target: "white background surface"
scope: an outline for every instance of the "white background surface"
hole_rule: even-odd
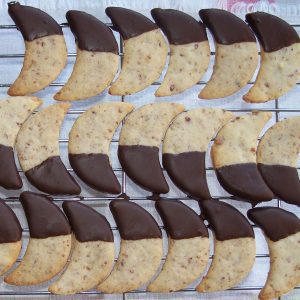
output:
[[[228,8],[244,18],[245,12],[259,9],[278,14],[293,24],[300,24],[300,1],[254,1],[247,3],[240,1],[194,1],[174,1],[170,0],[160,1],[126,1],[60,0],[51,1],[41,0],[28,0],[21,3],[38,7],[49,13],[60,23],[66,22],[64,15],[68,9],[79,9],[93,14],[104,22],[110,22],[104,13],[105,6],[122,6],[134,9],[149,16],[150,9],[156,7],[171,8],[183,10],[198,19],[198,10],[202,8],[215,7]],[[84,299],[88,297],[92,299],[187,299],[240,300],[257,299],[258,287],[262,286],[266,278],[269,266],[269,258],[265,257],[268,253],[265,241],[259,229],[255,228],[257,247],[257,257],[253,270],[249,275],[237,288],[238,290],[209,294],[201,294],[191,291],[168,294],[147,294],[143,292],[128,293],[123,295],[97,295],[89,294],[64,297],[51,296],[41,294],[47,291],[48,283],[39,286],[29,287],[11,287],[0,281],[0,298],[6,299],[11,298],[21,299],[31,297],[36,293],[35,298]],[[210,76],[214,59],[212,54],[210,67],[200,84],[179,95],[155,99],[154,92],[157,88],[156,84],[137,94],[125,97],[124,101],[132,103],[137,107],[150,102],[174,102],[183,103],[187,109],[203,106],[218,107],[234,110],[243,110],[239,114],[252,109],[281,109],[281,112],[273,112],[273,118],[267,125],[264,131],[276,121],[300,113],[286,110],[300,109],[300,87],[299,83],[291,92],[277,100],[262,104],[250,104],[243,102],[242,97],[250,86],[250,84],[234,95],[221,100],[210,100],[206,101],[198,99],[197,95],[203,87],[203,82],[207,81]],[[21,34],[14,28],[0,28],[0,98],[7,98],[7,88],[17,76],[22,66],[24,46]],[[62,159],[73,175],[67,157],[67,143],[69,131],[74,121],[82,111],[99,102],[112,101],[121,101],[121,97],[111,96],[106,92],[89,100],[72,103],[72,113],[68,113],[62,128],[60,145]],[[134,185],[122,172],[116,155],[118,135],[118,131],[111,146],[112,165],[127,194],[146,209],[150,211],[161,226],[161,221],[154,209],[153,202],[144,199],[149,194]],[[69,76],[72,70],[75,58],[75,45],[73,36],[68,28],[63,28],[69,51],[68,64],[54,84],[42,91],[35,94],[44,99],[44,106],[55,103],[52,97]],[[89,204],[107,217],[112,226],[116,226],[108,208],[109,195],[104,195],[90,189],[74,175],[82,187],[82,196],[85,197],[84,203]],[[208,182],[212,195],[230,203],[244,213],[250,208],[250,204],[225,199],[230,196],[223,190],[217,181],[212,167],[209,155],[207,155],[207,174]],[[7,200],[18,216],[24,229],[22,258],[28,237],[27,224],[21,205],[16,200],[21,191],[6,191],[0,188],[0,196]],[[0,1],[0,25],[9,25],[13,24],[7,13],[7,1]],[[274,200],[264,205],[280,206],[295,213],[300,217],[300,208]],[[186,196],[176,188],[165,175],[170,185],[170,192],[166,196],[172,198],[182,199]],[[280,299],[300,300],[300,291],[298,288]],[[36,191],[21,174],[24,185],[22,190]],[[196,202],[192,200],[186,200],[185,203],[199,212]],[[116,244],[118,249],[119,240],[118,232],[114,230]],[[55,198],[59,206],[64,198]],[[211,52],[215,50],[210,37]],[[167,251],[167,243],[165,238],[165,255]],[[120,36],[115,33],[118,42]],[[20,295],[9,295],[16,292]],[[300,27],[296,27],[297,31],[300,32]],[[13,57],[7,57],[8,53]],[[7,199],[11,196],[15,199]],[[26,293],[32,294],[26,297]]]

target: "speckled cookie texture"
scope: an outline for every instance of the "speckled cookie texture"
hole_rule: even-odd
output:
[[[62,101],[79,100],[89,98],[101,93],[113,80],[118,70],[119,64],[119,57],[117,54],[105,52],[95,52],[78,49],[76,60],[71,76],[66,84],[58,93],[54,95],[54,99]]]
[[[230,95],[236,92],[246,85],[251,79],[257,66],[258,61],[257,48],[256,43],[250,42],[245,42],[241,43],[237,43],[230,45],[226,45],[216,44],[216,53],[215,62],[212,75],[208,82],[200,93],[198,98],[207,99],[222,98]]]
[[[28,95],[47,87],[51,82],[55,80],[65,66],[67,61],[67,50],[64,38],[62,35],[52,35],[39,38],[32,41],[25,41],[25,47],[26,49],[23,66],[21,72],[16,80],[8,90],[8,94],[12,96],[17,96]]]
[[[268,165],[275,165],[279,164],[285,166],[296,167],[298,158],[298,154],[300,150],[300,117],[290,117],[292,118],[285,119],[278,122],[268,129],[262,138],[258,145],[257,154],[257,162]]]
[[[52,105],[42,110],[28,119],[23,125],[17,137],[16,147],[20,163],[23,170],[25,172],[38,165],[50,157],[59,156],[59,145],[58,143],[61,123],[62,123],[66,113],[71,105],[63,103]]]
[[[1,122],[0,127],[0,144],[5,146],[14,147],[16,138],[19,131],[22,125],[32,112],[42,104],[42,100],[36,97],[12,97],[5,100],[0,101],[0,118]]]
[[[157,270],[160,264],[162,255],[162,239],[158,238],[150,239],[132,240],[122,240],[119,256],[116,264],[110,276],[102,283],[98,286],[98,290],[104,293],[121,293],[137,289],[151,279]]]
[[[236,285],[246,277],[252,268],[255,257],[255,243],[253,242],[254,238],[236,238],[238,239],[233,239],[215,242],[214,247],[214,256],[211,265],[207,274],[197,287],[197,292],[210,292],[223,291]]]
[[[62,236],[49,237],[45,239],[30,238],[24,257],[18,268],[11,273],[4,279],[6,283],[16,285],[32,285],[47,281],[56,275],[62,270],[66,263],[71,249],[71,235],[60,235]]]
[[[69,135],[70,139],[68,145],[69,149],[69,153],[76,154],[82,154],[99,153],[109,155],[109,148],[112,137],[120,123],[127,114],[133,110],[133,105],[128,103],[120,102],[111,102],[107,103],[102,103],[94,106],[81,115],[75,122]]]
[[[254,112],[237,117],[226,124],[218,133],[213,145],[211,155],[215,169],[234,164],[245,163],[256,163],[256,151],[257,139],[266,122],[271,118],[272,114],[268,112],[264,112],[254,111]]]
[[[127,118],[120,135],[120,145],[135,145],[152,146],[159,147],[163,139],[166,130],[169,124],[175,116],[184,110],[184,106],[180,104],[172,103],[151,103],[143,106],[136,110]]]
[[[167,56],[168,48],[165,40],[159,29],[155,29],[124,41],[124,54],[121,72],[110,88],[109,93],[113,95],[127,95],[135,93],[144,89],[150,85],[159,78],[162,71],[165,65]]]
[[[233,118],[234,115],[230,112],[225,111],[217,108],[196,108],[180,114],[173,121],[168,129],[164,138],[163,147],[163,153],[179,154],[180,153],[196,151],[205,152],[211,139],[213,138],[219,128],[228,121]]]

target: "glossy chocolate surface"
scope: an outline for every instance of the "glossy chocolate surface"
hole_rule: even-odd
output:
[[[222,167],[216,170],[216,174],[219,181],[223,188],[229,193],[233,195],[242,200],[250,202],[254,205],[261,202],[269,201],[273,198],[273,194],[263,179],[255,163],[245,163],[241,164],[235,164]]]
[[[105,11],[110,18],[113,24],[113,29],[119,32],[124,40],[126,40],[140,35],[147,32],[154,30],[158,28],[156,24],[149,19],[143,15],[135,11],[128,9],[120,7],[107,7]]]
[[[198,12],[203,22],[208,28],[212,34],[215,40],[219,44],[226,45],[230,45],[235,43],[248,42],[256,42],[255,36],[251,30],[245,22],[233,14],[225,10],[219,9],[203,9]]]
[[[21,188],[23,184],[16,166],[14,156],[13,148],[8,146],[0,145],[0,184],[3,188],[11,190],[15,189],[19,189]]]
[[[239,238],[250,237],[254,238],[254,233],[252,227],[245,216],[240,213],[237,209],[227,203],[212,199],[199,202],[201,211],[205,218],[209,223],[211,229],[212,229],[217,240],[223,241],[226,240]]]
[[[75,235],[76,239],[81,242],[96,241],[114,242],[113,234],[110,225],[105,217],[89,206],[76,201],[67,200],[63,202],[62,207],[69,220],[72,230]]]
[[[207,37],[205,27],[202,23],[197,21],[189,15],[183,12],[177,10],[171,9],[166,9],[156,8],[151,10],[151,14],[153,18],[157,24],[161,29],[167,37],[170,44],[177,45],[189,44],[189,43],[206,41]]]
[[[103,23],[95,17],[82,11],[69,10],[66,15],[70,28],[75,37],[79,49],[88,51],[107,52],[118,53],[118,45],[111,30]]]
[[[69,160],[72,167],[77,175],[87,184],[91,187],[101,192],[105,192],[111,194],[117,194],[121,193],[121,188],[120,184],[113,171],[110,164],[108,155],[102,154],[69,154]]]
[[[60,157],[55,156],[47,159],[39,165],[25,172],[25,174],[30,183],[43,192],[55,195],[78,195],[81,191],[80,186],[76,182],[72,176],[70,175],[62,162]]]
[[[197,237],[208,237],[208,231],[206,227],[201,219],[194,210],[189,207],[181,202],[176,200],[160,200],[155,202],[155,206],[163,222],[166,229],[168,235],[173,239],[185,239]]]
[[[158,225],[150,213],[149,213],[143,208],[137,204],[126,200],[115,200],[111,201],[109,206],[118,227],[120,234],[121,238],[125,240],[135,240],[155,238],[162,238],[162,234],[160,229]]]
[[[254,12],[246,15],[246,22],[248,22],[250,26],[255,33],[259,41],[265,52],[271,52],[276,51],[289,46],[295,43],[299,43],[300,41],[299,37],[295,29],[290,25],[279,17],[263,12]]]
[[[170,177],[177,187],[190,197],[197,200],[210,199],[211,197],[208,187],[206,178],[205,163],[205,152],[199,152],[195,151],[193,152],[188,152],[177,154],[168,154],[170,153],[163,154],[163,165],[167,172]]]
[[[22,229],[20,224],[15,214],[11,208],[1,199],[0,200],[0,244],[3,243],[10,243],[20,241],[22,236]]]
[[[17,27],[23,35],[24,40],[30,41],[47,36],[54,35],[62,35],[63,33],[61,28],[57,22],[49,15],[41,10],[34,7],[22,5],[18,2],[9,2],[8,5],[8,12],[10,16],[13,20]]]
[[[265,181],[269,187],[278,198],[288,203],[293,204],[300,206],[300,182],[298,173],[297,169],[289,166],[279,165],[265,165],[259,163],[258,168],[262,175]]]
[[[247,214],[250,220],[252,221],[263,230],[266,236],[270,239],[275,242],[282,239],[294,234],[300,231],[300,221],[297,216],[291,213],[280,208],[274,207],[260,207],[258,208],[250,209]]]
[[[20,201],[24,209],[28,224],[30,232],[30,237],[41,239],[56,236],[71,234],[71,229],[67,219],[61,210],[53,203],[52,198],[46,196],[46,195],[30,192],[23,192],[20,196]]]
[[[118,150],[118,157],[121,164],[124,170],[133,182],[142,187],[142,188],[155,194],[168,193],[169,189],[168,185],[165,179],[160,165],[159,158],[159,148],[155,147],[145,146],[129,146],[119,145]]]

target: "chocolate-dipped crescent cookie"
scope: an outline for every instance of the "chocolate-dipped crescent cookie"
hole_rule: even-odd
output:
[[[20,196],[20,201],[24,209],[28,224],[30,235],[29,242],[26,251],[22,260],[18,267],[5,278],[5,282],[14,285],[30,285],[42,283],[50,279],[60,272],[66,264],[71,248],[71,229],[67,219],[60,209],[53,203],[51,198],[44,195],[30,192],[23,192]]]
[[[150,292],[171,292],[185,288],[197,279],[206,267],[209,256],[209,244],[208,231],[200,217],[190,208],[179,201],[173,200],[160,200],[155,203],[156,208],[161,217],[168,235],[168,253],[165,262],[161,271],[155,279],[147,288]]]
[[[162,172],[158,156],[159,148],[167,128],[174,117],[185,109],[182,105],[173,103],[151,103],[143,106],[133,112],[128,116],[120,134],[120,139],[118,151],[118,156],[121,164],[128,177],[134,181],[138,185],[146,190],[156,194],[167,193],[169,188]]]
[[[256,111],[236,118],[227,123],[218,133],[212,147],[211,153],[213,165],[218,179],[223,188],[238,199],[249,202],[255,205],[260,202],[272,200],[273,196],[272,192],[264,181],[257,167],[256,160],[256,147],[259,134],[267,122],[271,117],[271,113],[267,112],[258,112]]]
[[[71,75],[64,87],[53,97],[57,100],[75,100],[86,99],[99,94],[110,85],[116,74],[119,66],[118,45],[112,32],[107,26],[95,17],[82,11],[71,10],[67,12],[66,17],[71,30],[74,34],[77,46],[77,54],[75,64]]]
[[[199,95],[199,98],[207,99],[222,98],[231,95],[239,90],[247,84],[251,79],[256,69],[258,61],[258,54],[255,37],[250,29],[245,22],[233,14],[225,10],[217,9],[201,9],[199,14],[203,22],[208,28],[214,38],[216,51],[214,68],[211,76],[208,82]]]
[[[20,189],[22,186],[22,181],[16,166],[14,156],[14,149],[17,135],[22,125],[32,112],[41,105],[42,101],[36,97],[12,97],[5,100],[1,100],[0,105],[0,186],[7,189]]]
[[[31,116],[23,125],[17,137],[16,148],[21,167],[30,183],[40,190],[50,194],[80,194],[80,187],[68,172],[61,160],[58,141],[60,132],[60,128],[67,110],[71,105],[64,103],[50,106]]]
[[[55,294],[73,294],[88,290],[94,287],[105,279],[111,272],[114,262],[114,240],[112,231],[108,222],[105,217],[90,207],[79,202],[67,200],[63,204],[63,209],[67,216],[71,225],[72,230],[75,236],[73,243],[73,250],[70,259],[70,261],[61,277],[49,287],[49,291]]]
[[[295,29],[285,21],[276,16],[263,12],[254,12],[246,15],[246,21],[254,32],[258,39],[261,46],[261,62],[258,74],[254,84],[243,98],[246,102],[265,102],[273,99],[277,99],[294,87],[300,76],[300,39]]]
[[[8,94],[12,96],[19,96],[31,94],[43,89],[56,79],[66,65],[67,59],[67,50],[62,30],[55,20],[50,16],[44,12],[34,7],[26,6],[14,1],[9,3],[8,13],[11,17],[22,34],[25,44],[25,52],[23,66],[21,71],[18,77],[8,90]]]
[[[208,222],[214,234],[214,256],[210,267],[206,275],[197,287],[197,291],[202,292],[211,292],[222,291],[233,287],[242,281],[248,274],[251,270],[255,260],[255,239],[252,227],[248,221],[239,211],[229,204],[216,200],[205,200],[200,203],[201,213]]]
[[[300,263],[299,249],[300,237],[300,219],[295,215],[282,209],[275,207],[259,207],[248,211],[248,218],[262,229],[267,241],[270,254],[270,268],[266,282],[259,294],[259,299],[264,300],[277,298],[288,292],[298,285],[300,281],[300,271],[299,267]]]
[[[10,269],[16,261],[18,257],[21,250],[22,242],[21,240],[22,236],[22,229],[20,224],[15,214],[11,208],[0,198],[0,221],[1,219],[0,228],[0,275],[2,275]]]
[[[97,287],[102,293],[122,293],[137,289],[148,282],[152,278],[159,268],[162,256],[163,247],[162,242],[162,234],[158,225],[152,216],[147,211],[137,204],[126,200],[114,200],[110,202],[110,209],[118,227],[121,238],[120,253],[115,266],[108,278]]]
[[[155,93],[156,96],[167,96],[180,93],[191,87],[200,81],[200,80],[206,71],[210,60],[210,50],[204,25],[200,22],[196,21],[193,17],[183,12],[172,9],[164,9],[156,8],[151,10],[152,17],[165,34],[166,35],[170,45],[170,57],[167,72],[161,84]]]
[[[166,132],[163,143],[163,165],[171,179],[176,185],[180,189],[189,196],[198,200],[211,198],[206,179],[205,164],[205,157],[209,142],[213,138],[220,127],[233,118],[233,114],[220,109],[208,108],[197,108],[180,114],[176,117]]]
[[[106,13],[111,19],[114,27],[113,28],[119,32],[124,40],[123,51],[124,53],[121,72],[116,80],[111,86],[108,92],[113,95],[126,95],[135,93],[144,89],[150,85],[159,78],[162,71],[165,65],[167,56],[168,49],[167,44],[161,32],[155,23],[140,13],[125,8],[117,7],[106,7]]]
[[[274,193],[276,197],[283,200],[288,203],[300,206],[300,182],[297,168],[297,164],[300,147],[300,117],[292,117],[281,121],[269,128],[260,141],[257,150],[257,159],[258,167],[265,181]]]
[[[112,102],[99,104],[94,106],[77,118],[69,134],[69,158],[71,165],[76,173],[85,183],[99,191],[113,194],[117,194],[121,193],[121,187],[112,169],[110,162],[110,146],[111,140],[117,128],[126,115],[134,109],[132,104],[120,102]]]

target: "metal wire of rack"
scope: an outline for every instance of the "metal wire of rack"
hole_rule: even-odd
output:
[[[23,289],[25,291],[19,290],[0,291],[0,298],[4,297],[5,299],[12,296],[20,298],[34,296],[49,296],[52,294],[46,290],[37,290],[39,291]],[[106,206],[109,201],[116,199],[118,197],[104,196],[84,196],[62,197],[58,197],[54,196],[53,199],[55,202],[60,203],[68,199],[88,201],[94,203],[105,203]],[[274,107],[258,109],[262,111],[269,111],[275,114],[276,123],[279,121],[279,113],[300,113],[300,106],[297,108],[279,108],[278,99],[274,101]],[[227,291],[259,291],[264,285],[248,286],[241,285],[230,289]],[[127,178],[125,172],[120,168],[113,168],[114,171],[121,172],[121,183],[122,193],[127,193],[126,184]],[[6,53],[8,54],[0,54],[0,59],[6,59],[23,58],[25,54],[18,53],[12,54]],[[142,289],[122,294],[122,299],[127,299],[127,295],[136,294],[142,294],[141,299],[145,296],[146,291],[143,287]],[[104,294],[95,290],[79,293],[85,297],[96,295],[100,296]],[[70,109],[68,112],[69,115],[79,115],[86,111],[86,109]],[[227,110],[234,112],[249,112],[254,109],[248,108],[231,108]],[[7,203],[12,204],[17,202],[19,196],[10,196],[5,199]],[[231,200],[235,198],[231,196],[213,195],[212,198],[226,200]],[[175,294],[196,292],[195,288],[186,288],[178,292],[174,292]],[[4,29],[16,29],[15,25],[0,25],[0,32]],[[120,58],[122,64],[123,56],[123,42],[120,35]],[[165,197],[169,199],[178,199],[188,201],[195,201],[187,197]],[[135,201],[142,201],[147,200],[146,197],[130,197],[130,200]],[[255,259],[261,259],[268,258],[269,254],[257,254]],[[62,86],[66,83],[62,82],[56,83],[56,82],[49,85],[57,88]],[[9,88],[12,83],[4,83],[0,82],[0,88]],[[59,144],[64,144],[68,143],[68,139],[61,139],[59,139]],[[72,52],[68,52],[68,57],[76,57],[76,53]],[[204,85],[208,82],[202,80],[197,83],[197,85]],[[68,28],[68,24],[62,23],[59,25],[63,28]],[[24,234],[29,234],[29,228],[23,228]],[[281,200],[277,199],[277,206],[280,207],[282,206]],[[122,96],[120,101],[125,102],[127,96]],[[118,231],[117,226],[111,226],[113,231]],[[203,294],[199,295],[198,299],[206,299]],[[114,138],[111,143],[118,143],[118,139]],[[206,171],[212,171],[213,167],[207,167]],[[160,85],[160,82],[155,82],[151,85]],[[69,172],[74,172],[72,168],[67,168]],[[106,23],[107,26],[112,27],[112,23]],[[21,262],[22,258],[20,257],[16,262]],[[300,27],[300,24],[295,24],[294,27]],[[210,55],[216,55],[213,50]],[[164,231],[164,225],[159,227]],[[300,286],[298,286],[294,289],[300,290]],[[257,226],[253,224],[253,228],[257,228]],[[23,173],[20,168],[18,172]],[[163,262],[166,258],[165,256],[162,259]],[[214,298],[208,298],[211,299],[218,299],[218,297]],[[300,82],[296,83],[299,87]],[[212,254],[209,259],[213,258]],[[249,84],[253,84],[252,80]],[[165,299],[164,297],[160,299]]]

